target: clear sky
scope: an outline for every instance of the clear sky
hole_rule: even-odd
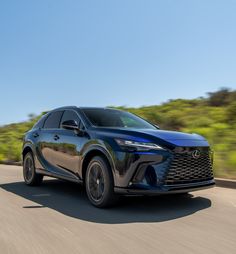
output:
[[[0,1],[0,124],[15,122],[27,119],[29,113],[37,113],[60,106],[68,105],[97,106],[117,105],[137,106],[158,104],[169,99],[180,98],[193,98],[204,96],[206,92],[214,91],[221,87],[236,88],[236,1],[232,0],[93,0],[14,0]]]

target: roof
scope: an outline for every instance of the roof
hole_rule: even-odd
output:
[[[118,110],[114,108],[102,107],[84,107],[70,106],[62,106],[64,107],[59,107],[52,110],[53,111],[59,110],[74,109],[83,109],[81,110],[86,109],[109,109]]]

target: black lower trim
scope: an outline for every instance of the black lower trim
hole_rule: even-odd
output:
[[[75,182],[81,184],[83,184],[83,181],[79,178],[76,176],[72,177],[74,178],[66,176],[57,174],[44,170],[40,169],[36,169],[36,171],[39,175],[40,174],[51,177],[64,180]]]
[[[136,195],[158,195],[162,194],[181,193],[190,192],[205,189],[207,189],[215,186],[215,184],[214,180],[204,182],[191,184],[182,184],[177,186],[175,185],[166,185],[154,187],[146,188],[132,188],[134,187],[125,188],[115,187],[114,190],[117,194]]]

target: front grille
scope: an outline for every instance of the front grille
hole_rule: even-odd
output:
[[[191,152],[183,153],[175,153],[172,162],[170,163],[170,167],[168,171],[165,180],[165,185],[179,184],[199,182],[207,180],[213,179],[213,175],[211,159],[210,152],[208,151],[200,151],[200,157],[198,158],[194,158]]]

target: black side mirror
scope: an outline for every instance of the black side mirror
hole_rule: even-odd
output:
[[[79,130],[79,126],[78,123],[74,120],[66,120],[68,121],[64,121],[61,126],[62,126],[62,128],[70,130]]]

